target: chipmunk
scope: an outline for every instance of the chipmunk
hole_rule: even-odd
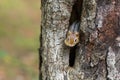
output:
[[[66,39],[64,41],[65,44],[70,47],[69,62],[69,67],[73,67],[75,62],[75,57],[77,45],[80,41],[82,38],[80,38],[81,34],[80,27],[81,16],[82,10],[83,0],[76,0],[72,8],[71,16],[69,21],[69,25],[70,25],[67,32]]]
[[[77,21],[75,21],[69,28],[67,34],[67,36],[64,42],[65,42],[66,45],[70,47],[74,47],[78,42],[79,44],[79,36],[80,38],[79,33],[79,29],[80,23]]]
[[[80,22],[78,21],[76,21],[69,27],[66,38],[64,42],[66,45],[70,47],[70,51],[69,60],[69,66],[72,67],[73,67],[75,61],[75,57],[77,45],[79,42],[80,35],[79,30],[80,32],[79,28],[80,30]]]

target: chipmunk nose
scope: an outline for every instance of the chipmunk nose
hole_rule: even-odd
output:
[[[71,40],[70,42],[71,46],[74,42],[74,40]]]
[[[71,44],[69,46],[73,47],[74,45],[74,39],[69,42]]]

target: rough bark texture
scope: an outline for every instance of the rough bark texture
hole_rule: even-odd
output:
[[[83,38],[84,36],[84,40],[83,42],[81,41],[77,49],[76,59],[75,62],[74,69],[71,70],[67,69],[69,58],[69,48],[65,46],[64,41],[66,34],[67,28],[68,30],[69,21],[73,5],[76,0],[42,0],[42,12],[41,39],[40,60],[40,65],[41,79],[44,80],[120,80],[120,0],[84,0],[83,3],[83,7],[81,25],[81,31],[84,33]]]
[[[63,44],[65,38],[65,34],[67,30],[67,27],[69,22],[70,14],[72,7],[72,6],[74,2],[71,0],[65,0],[67,1],[61,0],[42,0],[42,40],[41,38],[42,42],[42,52],[40,53],[42,56],[42,64],[41,68],[42,76],[42,80],[64,80],[65,76],[66,76],[64,70],[64,68],[67,64],[68,66],[68,60],[69,60],[68,58],[69,50],[66,46],[65,48],[64,42]]]

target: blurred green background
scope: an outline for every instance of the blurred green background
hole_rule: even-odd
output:
[[[39,64],[38,57],[39,40],[40,28],[40,0],[0,0],[0,80],[38,80],[38,62]]]

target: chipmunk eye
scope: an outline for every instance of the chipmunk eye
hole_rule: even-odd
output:
[[[77,42],[77,39],[75,39],[74,42]]]

